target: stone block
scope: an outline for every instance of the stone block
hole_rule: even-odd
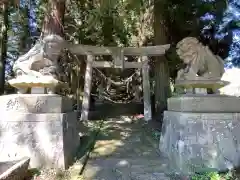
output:
[[[60,96],[61,95],[53,94],[14,94],[12,95],[8,95],[0,96],[0,112],[7,111],[5,112],[20,113],[52,113],[71,112],[72,110],[72,102],[69,98]]]
[[[47,167],[56,168],[67,168],[73,161],[73,159],[79,145],[79,137],[77,129],[77,112],[61,113],[15,113],[7,111],[5,112],[1,112],[0,121],[0,157],[1,161],[9,161],[19,159],[22,157],[26,156],[31,158],[30,165],[31,168]]]
[[[204,171],[211,169],[220,171],[224,171],[240,165],[240,113],[199,113],[183,112],[165,111],[164,114],[162,133],[160,138],[159,149],[170,159],[170,167],[172,167],[174,172],[189,173],[200,171]]]
[[[31,90],[31,94],[45,94],[45,88],[43,87],[32,87]]]
[[[210,95],[206,95],[185,95],[177,97],[172,97],[168,99],[168,110],[171,111],[192,112],[223,112],[225,113],[240,112],[240,98],[231,96],[218,95],[214,94]]]

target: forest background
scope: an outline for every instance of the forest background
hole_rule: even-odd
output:
[[[181,61],[177,56],[175,50],[175,44],[185,37],[190,36],[196,37],[205,45],[209,46],[212,51],[224,59],[226,68],[236,67],[240,66],[240,1],[236,0],[186,0],[182,1],[176,0],[14,0],[10,1],[6,0],[2,0],[0,12],[0,51],[0,94],[13,93],[13,89],[8,86],[7,80],[13,77],[12,66],[15,60],[21,55],[25,53],[33,46],[49,27],[49,23],[53,25],[50,16],[57,13],[58,26],[59,32],[66,40],[75,44],[81,44],[99,46],[135,46],[133,47],[167,44],[171,44],[171,47],[164,57],[152,58],[150,65],[150,72],[152,88],[152,94],[154,94],[155,104],[156,109],[162,111],[166,106],[166,97],[170,96],[170,87],[169,82],[174,83],[174,79],[177,71],[181,66]],[[117,102],[130,100],[134,98],[136,86],[140,86],[141,82],[140,75],[130,78],[130,83],[120,83],[122,86],[113,86],[119,82],[124,82],[134,73],[139,74],[132,70],[101,69],[94,71],[93,92],[98,99],[101,98]],[[60,62],[63,69],[64,81],[68,82],[69,87],[64,93],[76,95],[77,90],[82,92],[83,88],[84,74],[85,64],[84,57],[76,57],[69,52],[65,52]],[[112,88],[107,88],[107,79],[111,79],[113,84]],[[128,61],[136,61],[136,57],[132,57]],[[58,7],[56,10],[52,7]]]

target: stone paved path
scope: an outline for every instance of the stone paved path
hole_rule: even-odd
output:
[[[134,120],[131,122],[127,121],[123,118],[118,119],[110,119],[104,122],[102,126],[101,131],[98,135],[93,151],[91,152],[81,179],[88,180],[168,180],[169,178],[163,173],[167,171],[167,161],[163,158],[157,153],[157,142],[151,140],[150,136],[145,130],[142,120]],[[76,163],[71,170],[73,174],[80,171],[81,164]]]

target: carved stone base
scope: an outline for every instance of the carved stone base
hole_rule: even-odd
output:
[[[31,89],[31,94],[45,94],[46,91],[45,88],[39,87],[34,87],[32,88]]]
[[[25,75],[23,75],[16,78],[12,79],[8,81],[10,85],[18,89],[18,94],[24,94],[28,93],[29,88],[30,89],[30,93],[34,94],[54,94],[56,93],[56,89],[60,87],[64,87],[67,85],[51,76],[43,76],[39,78],[29,76]],[[42,88],[42,89],[39,93],[40,88]],[[37,89],[37,93],[36,91]]]
[[[77,116],[77,112],[72,112],[71,104],[69,100],[57,95],[37,95],[25,94],[23,95],[9,95],[0,97],[0,107],[1,111],[0,122],[0,130],[1,134],[0,139],[0,157],[1,161],[5,161],[16,160],[22,157],[26,156],[31,158],[30,165],[31,168],[47,167],[60,168],[67,168],[72,162],[80,142],[79,141]]]
[[[166,111],[164,114],[163,127],[159,147],[160,151],[169,158],[169,166],[174,173],[178,172],[184,174],[189,174],[197,172],[205,172],[210,170],[215,171],[227,171],[235,167],[239,167],[240,163],[240,113],[198,113],[182,112]]]
[[[223,87],[230,83],[226,81],[217,80],[213,80],[209,79],[210,80],[205,79],[207,80],[176,80],[175,85],[176,88],[183,88],[187,94],[207,94],[207,89],[211,89],[214,91],[212,92],[218,93],[218,89]]]
[[[240,112],[240,98],[236,97],[220,95],[213,94],[205,95],[200,95],[194,94],[196,95],[184,95],[177,97],[172,97],[168,99],[168,109],[169,111],[190,112],[203,112],[205,113],[210,112],[208,113],[215,112],[232,113],[236,112],[236,113]]]
[[[214,171],[226,171],[234,167],[240,167],[240,98],[217,95],[198,95],[190,96],[186,95],[179,97],[173,97],[168,99],[168,111],[164,112],[162,131],[159,147],[160,151],[168,157],[170,161],[169,165],[175,173],[177,172],[185,174],[189,174],[197,172],[208,171],[211,169]]]

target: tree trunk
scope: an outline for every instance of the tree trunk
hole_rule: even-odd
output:
[[[42,27],[41,37],[40,38],[42,39],[47,36],[50,35],[57,35],[63,37],[64,37],[64,29],[63,22],[65,11],[65,0],[49,0],[47,6],[48,8],[46,13],[44,19]],[[59,76],[59,80],[62,80],[67,77],[66,76],[65,71],[63,71],[62,67],[62,63],[65,63],[66,59],[64,59],[61,63],[59,60],[57,65],[60,70],[61,68],[61,71]]]
[[[113,37],[113,18],[109,12],[107,15],[107,12],[103,19],[103,24],[102,31],[104,39],[104,43],[103,41],[104,46],[111,46],[115,45],[115,43]]]
[[[65,7],[65,0],[49,0],[48,5],[49,8],[45,15],[42,29],[41,38],[42,38],[50,34],[54,34],[58,35],[62,37],[64,36],[63,19],[64,19]]]
[[[3,18],[3,22],[1,26],[1,40],[0,38],[1,44],[1,49],[0,66],[0,95],[4,94],[5,80],[5,66],[7,55],[7,47],[8,33],[7,35],[8,27],[8,7],[7,2],[1,4]]]
[[[155,87],[154,91],[155,97],[155,115],[157,119],[161,119],[161,113],[165,110],[167,109],[167,99],[170,95],[169,74],[168,63],[165,57],[163,56],[161,57],[157,57],[154,66],[154,71]],[[168,42],[166,31],[166,27],[161,12],[161,8],[164,0],[154,0],[154,39],[155,45],[160,45],[167,44]]]

